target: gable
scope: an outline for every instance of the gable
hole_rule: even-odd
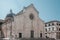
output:
[[[35,10],[38,14],[39,13],[36,8],[35,8],[33,4],[28,5],[30,6],[24,7],[25,10],[26,8],[26,10],[30,8],[34,9],[34,12]]]
[[[29,10],[29,8],[33,9],[35,12],[39,13],[36,9],[33,4],[31,4],[28,6],[23,8],[23,10],[22,10],[16,14],[16,16],[19,15],[23,14],[25,11]]]

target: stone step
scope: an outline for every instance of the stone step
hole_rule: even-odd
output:
[[[52,38],[45,39],[47,38],[20,38],[16,39],[9,39],[12,40],[56,40]],[[1,40],[8,40],[6,39],[0,39]]]

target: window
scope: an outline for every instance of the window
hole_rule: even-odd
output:
[[[1,24],[0,27],[0,32],[2,28],[1,29]]]
[[[1,27],[0,30],[1,32]]]
[[[58,32],[58,27],[57,30]]]
[[[42,37],[42,33],[40,33],[40,37]]]
[[[54,25],[54,23],[51,24]]]
[[[58,23],[57,24],[58,26]]]
[[[47,34],[46,32],[45,34]]]
[[[60,23],[57,23],[58,26],[60,26]]]
[[[29,17],[32,21],[34,19],[34,15],[32,14],[31,13]]]
[[[46,38],[49,38],[47,35]]]
[[[50,32],[50,27],[49,30]]]
[[[60,24],[59,25],[60,27]]]
[[[45,24],[45,27],[47,27],[47,24]]]
[[[59,30],[60,32],[60,27]]]
[[[52,27],[53,32],[54,31],[54,27]]]
[[[50,24],[49,25],[50,27]]]
[[[19,33],[19,38],[22,38],[22,33]]]
[[[45,30],[47,33],[47,28]]]
[[[31,38],[34,38],[34,32],[35,31],[31,30]]]

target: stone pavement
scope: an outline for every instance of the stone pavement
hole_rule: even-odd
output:
[[[56,40],[52,38],[46,38],[48,39],[44,38],[24,38],[12,39],[3,39],[1,38],[0,40]]]

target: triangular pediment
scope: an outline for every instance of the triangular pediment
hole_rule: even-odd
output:
[[[33,4],[31,4],[28,6],[23,8],[23,10],[22,10],[18,13],[17,14],[17,15],[22,14],[23,14],[23,13],[26,9],[33,8],[35,12],[36,11],[38,13],[39,13],[36,8],[35,8]]]
[[[24,7],[24,9],[28,9],[30,7],[34,9],[34,12],[35,10],[38,14],[39,12],[38,11],[33,4],[28,5],[30,6]]]

